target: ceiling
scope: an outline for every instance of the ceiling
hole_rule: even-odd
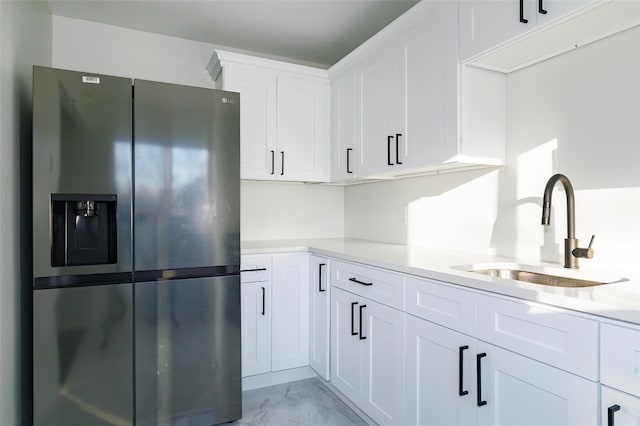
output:
[[[48,0],[52,14],[199,41],[274,57],[287,58],[297,62],[329,67],[415,4],[418,1],[398,0],[289,0],[281,1],[259,0]]]

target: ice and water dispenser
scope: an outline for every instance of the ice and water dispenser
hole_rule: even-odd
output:
[[[117,263],[117,231],[116,227],[117,195],[75,194],[51,194],[51,220],[52,238],[51,267],[68,266],[110,264]]]

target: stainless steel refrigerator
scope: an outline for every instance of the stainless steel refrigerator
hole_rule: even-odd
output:
[[[241,418],[239,229],[239,95],[235,93],[34,66],[33,169],[33,412],[35,425],[212,425]]]

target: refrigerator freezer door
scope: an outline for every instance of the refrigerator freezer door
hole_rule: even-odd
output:
[[[131,251],[132,117],[131,79],[34,66],[33,111],[33,272],[34,278],[131,272]],[[115,263],[100,261],[93,265],[52,267],[52,242],[53,228],[63,226],[53,222],[52,194],[62,194],[71,200],[82,194],[113,195],[116,221],[113,225],[117,228]],[[101,221],[106,218],[100,213],[98,217]]]
[[[41,290],[34,291],[33,357],[34,375],[34,426],[62,425],[133,425],[133,396],[132,301],[132,284],[115,285]]]
[[[239,94],[235,93],[161,83],[135,80],[134,87],[135,214],[134,218],[135,240],[135,271],[161,270],[228,265],[239,265],[240,202],[239,193]]]
[[[170,425],[187,424],[192,426],[209,425],[231,421],[242,417],[240,338],[240,289],[239,276],[235,276],[139,283],[135,285],[135,325],[136,425]]]

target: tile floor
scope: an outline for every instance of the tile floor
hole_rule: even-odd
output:
[[[230,424],[234,426],[270,426],[311,425],[318,426],[323,425],[332,426],[365,425],[367,424],[336,396],[317,378],[311,378],[294,382],[243,392],[243,418]]]

